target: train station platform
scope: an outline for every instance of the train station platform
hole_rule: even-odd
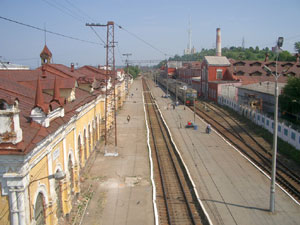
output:
[[[117,140],[118,146],[117,148],[118,156],[105,156],[105,147],[102,143],[97,150],[94,158],[90,161],[85,176],[86,178],[81,187],[87,189],[91,184],[92,197],[88,206],[84,214],[82,224],[96,225],[100,224],[111,225],[154,225],[154,218],[152,198],[152,187],[150,177],[150,170],[147,143],[145,117],[143,105],[142,92],[142,84],[141,79],[136,79],[132,85],[127,99],[121,110],[117,113]],[[113,147],[114,143],[114,134],[108,141],[108,148],[109,152],[114,151]],[[130,122],[127,121],[127,115],[130,115]]]
[[[268,224],[272,225],[293,224],[300,224],[300,206],[296,203],[276,185],[275,214],[269,213],[270,180],[235,149],[218,134],[214,131],[209,134],[205,133],[206,124],[197,115],[195,122],[197,129],[189,128],[184,128],[188,121],[194,121],[194,115],[192,111],[181,104],[174,109],[169,105],[174,102],[169,98],[161,98],[165,94],[160,88],[155,86],[149,79],[150,89],[153,94],[170,129],[175,143],[180,151],[193,179],[200,198],[211,220],[214,225],[221,224],[230,225],[234,224],[243,225],[257,225]]]

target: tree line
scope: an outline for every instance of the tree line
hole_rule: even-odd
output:
[[[265,60],[266,54],[268,54],[269,60],[270,61],[271,61],[275,60],[276,56],[276,54],[267,47],[260,49],[257,45],[254,49],[254,47],[245,48],[241,47],[237,47],[231,46],[233,47],[226,47],[222,48],[222,55],[235,60],[254,60],[261,61]],[[194,54],[182,55],[183,56],[176,55],[173,57],[171,57],[167,60],[172,61],[202,61],[204,58],[204,56],[215,56],[215,52],[216,52],[215,48],[207,49],[202,48],[201,51]],[[296,56],[288,51],[283,50],[285,51],[280,52],[278,60],[281,61],[296,61]],[[295,50],[298,53],[300,53],[300,41],[294,44]],[[158,68],[165,64],[166,61],[163,61],[158,64]]]

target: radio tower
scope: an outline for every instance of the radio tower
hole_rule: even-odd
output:
[[[189,19],[189,24],[188,35],[189,39],[188,50],[191,55],[191,47],[192,49],[191,42],[191,16]]]
[[[187,49],[185,49],[184,54],[192,54],[194,53],[194,49],[192,49],[192,39],[191,35],[192,36],[191,21],[191,17],[190,15],[188,28],[187,32],[188,30],[188,42]]]

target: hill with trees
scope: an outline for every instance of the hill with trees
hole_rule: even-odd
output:
[[[252,60],[263,61],[265,58],[267,52],[269,55],[269,59],[270,61],[275,60],[276,54],[269,49],[268,47],[261,49],[260,50],[258,46],[254,48],[252,47],[246,48],[238,47],[222,48],[222,55],[235,60]],[[202,49],[201,51],[194,54],[186,55],[181,56],[177,55],[168,59],[170,61],[200,61],[204,59],[204,56],[214,56],[216,51],[215,48],[211,48],[213,49]],[[296,61],[296,56],[287,51],[282,51],[279,55],[279,61]],[[300,42],[296,42],[295,45],[295,50],[300,53]],[[164,64],[165,64],[165,61],[163,61],[157,66],[159,67]]]

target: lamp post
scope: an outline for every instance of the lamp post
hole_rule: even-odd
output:
[[[279,37],[277,42],[276,49],[276,67],[275,74],[272,72],[270,68],[265,65],[263,66],[264,70],[270,73],[274,76],[275,80],[275,103],[274,122],[273,143],[272,165],[271,179],[270,196],[270,210],[273,214],[274,213],[275,209],[275,190],[276,170],[276,164],[277,146],[277,142],[278,122],[278,78],[279,78],[281,74],[278,74],[277,67],[277,63],[279,55],[279,51],[283,44],[283,37]]]

